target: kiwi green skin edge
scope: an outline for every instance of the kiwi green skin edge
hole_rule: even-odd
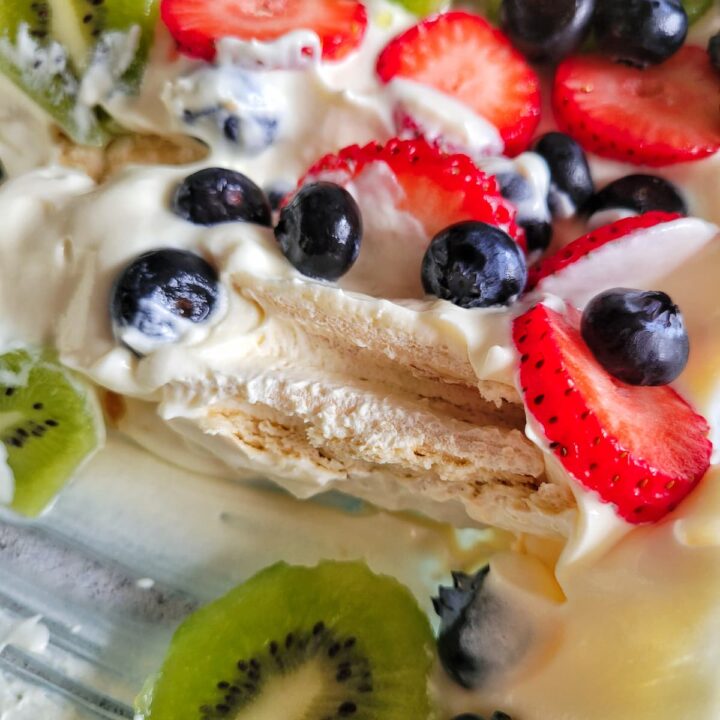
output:
[[[0,396],[0,413],[11,411],[22,398],[24,407],[30,407],[33,402],[42,402],[45,407],[39,414],[40,418],[55,417],[61,421],[62,427],[55,433],[49,432],[40,439],[31,439],[27,445],[42,445],[42,459],[29,447],[18,449],[7,446],[8,462],[15,476],[15,493],[10,508],[16,512],[29,517],[36,517],[47,507],[78,468],[102,443],[104,436],[101,414],[91,390],[58,364],[49,352],[34,354],[19,350],[0,356],[0,372],[20,373],[29,366],[28,385],[16,387],[13,397]],[[61,415],[55,409],[61,407]]]
[[[76,94],[82,69],[69,67],[63,77],[56,74],[48,85],[35,84],[15,65],[0,53],[0,71],[49,114],[74,141],[82,145],[102,146],[121,129],[112,121],[108,121],[100,112],[84,127],[78,123],[73,112],[76,106]],[[99,6],[92,6],[85,0],[53,0],[69,4],[87,48],[87,62],[91,57],[96,40],[89,33],[88,28],[93,26],[82,23],[82,19],[90,7],[102,20],[103,26],[109,30],[125,31],[137,24],[142,31],[135,59],[121,79],[119,89],[126,93],[136,92],[140,84],[153,39],[159,15],[159,0],[106,0]],[[0,39],[14,44],[21,23],[27,22],[32,26],[37,19],[31,10],[29,0],[0,0]]]
[[[223,597],[194,613],[177,629],[164,663],[156,678],[149,680],[136,704],[137,712],[147,720],[197,720],[199,707],[214,697],[216,683],[232,674],[238,660],[247,659],[264,650],[268,642],[300,629],[309,630],[321,619],[330,631],[357,638],[357,650],[371,661],[373,676],[373,720],[426,720],[433,716],[428,691],[428,677],[434,661],[435,645],[429,622],[408,589],[392,578],[373,574],[364,563],[323,561],[314,568],[291,566],[281,562],[265,569]]]

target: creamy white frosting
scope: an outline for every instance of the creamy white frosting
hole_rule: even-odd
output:
[[[578,500],[578,523],[567,545],[531,538],[519,538],[515,553],[496,556],[492,582],[538,630],[536,643],[523,663],[476,697],[442,685],[443,702],[455,711],[504,709],[525,720],[635,718],[717,717],[720,703],[714,675],[720,652],[720,478],[716,467],[672,517],[656,526],[630,529],[591,494],[571,483]],[[202,379],[210,372],[230,376],[246,356],[257,353],[271,363],[281,346],[286,356],[302,352],[304,339],[292,327],[236,293],[229,294],[227,313],[196,342],[164,347],[141,360],[115,342],[107,312],[109,289],[120,268],[143,250],[167,246],[194,249],[215,262],[227,287],[229,275],[249,272],[258,277],[313,284],[293,270],[279,252],[269,229],[238,223],[207,228],[189,224],[171,214],[168,204],[173,187],[195,167],[128,169],[101,188],[81,173],[52,167],[25,172],[49,163],[54,155],[45,117],[0,78],[0,156],[14,177],[0,188],[0,250],[14,263],[0,262],[0,348],[20,342],[57,344],[64,360],[107,388],[150,401],[160,400],[163,387],[173,380]],[[185,58],[168,61],[168,37],[161,33],[139,98],[112,96],[106,105],[127,127],[164,134],[189,131],[183,115],[202,96],[202,104],[224,100],[251,64],[273,110],[283,117],[277,143],[255,154],[240,152],[207,125],[200,134],[212,147],[208,163],[241,169],[261,185],[280,179],[295,180],[317,156],[349,143],[389,137],[393,132],[393,102],[400,100],[439,130],[470,145],[497,152],[499,133],[430,91],[400,82],[383,89],[373,75],[374,58],[387,39],[413,22],[399,7],[380,0],[369,3],[371,26],[359,52],[334,65],[299,61],[298,48],[315,42],[306,32],[273,45],[223,42],[217,71]],[[465,311],[444,302],[423,300],[417,272],[398,272],[398,266],[416,266],[426,236],[414,218],[390,211],[394,180],[377,167],[357,179],[353,191],[369,206],[363,210],[369,227],[360,260],[337,290],[344,303],[375,303],[394,318],[442,333],[465,346],[478,377],[512,383],[515,367],[509,320],[524,304],[510,310]],[[664,230],[686,240],[682,252],[661,252],[648,258],[649,276],[631,270],[626,279],[667,291],[683,310],[691,338],[691,359],[677,386],[709,420],[715,445],[720,447],[720,306],[715,285],[720,269],[720,246],[709,223],[690,218]],[[692,213],[710,222],[720,222],[720,158],[660,169],[686,193]],[[180,397],[166,397],[161,413],[180,433],[194,412]],[[591,167],[598,184],[639,169],[591,157]],[[588,279],[579,267],[571,288],[554,289],[563,294],[580,292]],[[695,33],[704,38],[719,23],[716,9]],[[529,426],[528,437],[544,448],[543,437]],[[372,256],[384,272],[376,273],[362,260]],[[148,422],[137,434],[152,446]],[[547,180],[537,168],[529,176],[541,183]],[[579,235],[577,223],[567,225],[568,236]],[[564,474],[548,459],[548,473]],[[650,245],[660,229],[641,238]],[[222,391],[218,385],[207,385],[207,393]],[[287,69],[266,70],[277,62]]]

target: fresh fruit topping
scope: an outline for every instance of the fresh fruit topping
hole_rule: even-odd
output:
[[[285,115],[286,100],[271,83],[261,81],[258,76],[263,74],[232,68],[219,73],[215,67],[204,64],[182,78],[182,82],[169,83],[164,91],[164,100],[174,116],[187,127],[187,132],[214,146],[221,139],[247,154],[256,154],[275,143],[282,130],[282,120]]]
[[[275,212],[280,210],[283,202],[294,190],[294,184],[290,182],[282,180],[278,180],[269,184],[264,187],[264,191],[270,205],[272,211]]]
[[[515,301],[524,288],[527,280],[527,270],[524,255],[519,246],[504,232],[496,227],[476,221],[465,221],[448,227],[433,238],[424,256],[422,267],[422,279],[425,292],[465,308],[472,308],[508,305]]]
[[[7,173],[3,164],[1,160],[0,163],[0,184],[6,180],[7,178]]]
[[[583,207],[593,194],[594,186],[589,166],[583,150],[578,143],[566,134],[558,132],[549,132],[540,137],[535,144],[534,151],[543,157],[547,164],[550,174],[550,184],[548,196],[548,205],[554,217],[566,218],[575,215],[578,210]]]
[[[525,152],[513,159],[498,157],[481,159],[478,163],[482,170],[495,177],[499,187],[501,195],[517,208],[517,223],[524,229],[528,252],[543,250],[549,245],[552,235],[552,228],[547,201],[550,179],[548,168],[544,160],[534,153]]]
[[[0,439],[0,501],[22,515],[35,516],[44,510],[77,469],[102,442],[104,435],[100,413],[90,390],[47,355],[18,350],[0,356]]]
[[[439,596],[433,599],[434,608],[440,619],[440,628],[438,638],[438,653],[444,669],[453,680],[464,687],[473,689],[481,687],[492,674],[512,667],[524,656],[528,646],[529,627],[523,617],[513,612],[487,584],[491,567],[487,566],[473,575],[457,572],[453,572],[453,587],[439,586]]]
[[[539,303],[513,322],[513,339],[520,357],[520,382],[526,407],[548,440],[550,450],[569,473],[583,486],[598,493],[603,501],[614,504],[619,515],[631,523],[657,521],[671,511],[695,486],[709,467],[711,444],[707,438],[708,424],[669,386],[650,387],[628,385],[608,374],[594,357],[580,335],[578,313],[568,307],[567,317]]]
[[[582,43],[589,31],[596,0],[520,0],[503,0],[501,7],[501,27],[513,43],[529,60],[537,62],[556,61],[575,51]]]
[[[601,51],[609,55],[615,60],[641,67],[662,62],[678,51],[684,42],[688,31],[688,18],[680,0],[601,0],[597,4],[593,20],[594,37]]]
[[[147,252],[139,256],[123,269],[113,285],[110,302],[110,311],[115,337],[138,356],[146,355],[164,344],[192,340],[201,325],[207,324],[220,307],[223,296],[217,272],[209,263],[197,254],[184,250],[166,248]]]
[[[556,295],[581,308],[598,292],[620,285],[629,285],[648,289],[716,237],[718,230],[716,226],[698,219],[660,212],[651,212],[643,215],[628,217],[598,228],[572,242],[533,266],[529,271],[528,288]]]
[[[381,164],[384,169],[389,170],[399,186],[399,192],[392,199],[398,210],[410,213],[422,224],[427,236],[431,237],[447,226],[463,220],[475,220],[496,226],[524,245],[524,232],[515,223],[516,209],[500,195],[495,179],[479,170],[467,156],[459,154],[445,154],[421,139],[413,140],[392,139],[384,145],[372,143],[362,147],[353,145],[323,157],[311,167],[300,181],[300,185],[325,180],[345,186],[355,183],[365,171],[369,171]],[[361,207],[364,199],[356,197]]]
[[[447,0],[392,0],[402,6],[410,12],[418,16],[423,17],[439,11],[445,6],[447,5]]]
[[[718,117],[717,97],[720,93],[720,78],[711,66],[708,55],[702,48],[685,46],[663,64],[642,70],[618,64],[597,55],[576,56],[567,59],[557,68],[553,90],[553,107],[559,128],[573,137],[587,150],[602,156],[632,163],[658,166],[699,159],[714,154],[720,147],[720,123]]]
[[[713,0],[682,0],[682,4],[687,14],[689,23],[692,24],[695,22],[707,12],[713,4]]]
[[[540,110],[539,80],[535,73],[502,33],[480,16],[459,11],[437,15],[420,22],[390,41],[378,58],[376,70],[382,82],[389,83],[396,78],[404,78],[432,87],[463,103],[495,126],[500,131],[507,154],[514,155],[526,148],[539,122]]]
[[[0,2],[0,72],[4,73],[39,105],[78,143],[100,145],[108,138],[106,124],[97,109],[113,91],[133,92],[139,84],[153,36],[157,15],[157,0],[119,0],[112,2],[98,2],[94,0],[54,0],[50,2]]]
[[[668,384],[677,378],[686,366],[689,352],[689,339],[680,310],[665,293],[657,291],[643,291],[621,288],[615,288],[600,293],[589,302],[582,315],[581,335],[595,358],[609,374],[628,384],[654,386]]]
[[[715,70],[720,71],[720,32],[718,32],[709,39],[707,50],[711,63]]]
[[[177,630],[162,668],[138,701],[139,716],[147,720],[210,720],[216,718],[286,720],[313,720],[321,718],[350,718],[380,720],[416,720],[432,716],[428,694],[428,679],[433,663],[433,639],[428,620],[408,590],[390,577],[375,575],[362,563],[353,562],[323,562],[314,568],[294,567],[279,563],[259,573],[220,599],[191,615]]]
[[[161,0],[161,17],[183,53],[210,61],[215,58],[217,40],[227,37],[265,42],[275,40],[292,31],[300,29],[312,30],[321,40],[323,60],[340,60],[358,47],[363,38],[367,24],[367,16],[364,4],[355,0],[275,0],[215,0],[209,3],[204,0]]]
[[[362,235],[362,221],[360,209],[350,193],[341,186],[328,182],[318,182],[302,186],[288,204],[281,210],[279,220],[274,232],[283,253],[292,265],[304,275],[319,279],[336,280],[351,268],[359,254]]]
[[[270,205],[263,191],[245,175],[229,169],[211,167],[196,172],[188,176],[177,186],[172,201],[172,209],[175,214],[195,224],[202,225],[213,225],[226,222],[241,221],[267,226],[272,225]]]
[[[589,215],[600,211],[620,209],[628,210],[638,214],[657,211],[687,215],[688,209],[684,199],[674,184],[658,176],[643,174],[633,174],[611,182],[591,197],[583,210]]]

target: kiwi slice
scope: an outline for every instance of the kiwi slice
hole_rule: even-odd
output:
[[[47,354],[18,350],[0,356],[0,437],[4,451],[0,456],[0,474],[4,478],[2,497],[17,512],[29,516],[36,516],[45,508],[81,463],[100,443],[103,437],[103,428],[93,394]],[[8,492],[7,479],[12,483]]]
[[[691,24],[698,20],[713,4],[713,0],[682,0],[682,4],[687,14],[689,23]]]
[[[70,137],[80,144],[103,145],[109,137],[107,117],[104,111],[87,102],[88,88],[83,92],[83,79],[94,70],[105,68],[103,84],[108,76],[123,92],[132,92],[137,89],[152,40],[158,12],[158,0],[9,0],[0,2],[0,70],[49,113]]]
[[[443,10],[449,5],[448,0],[396,0],[394,1],[406,8],[409,11],[414,14],[422,17]]]
[[[427,683],[435,648],[429,623],[408,590],[392,578],[374,575],[362,562],[323,562],[313,568],[276,564],[264,570],[222,598],[191,615],[177,630],[162,669],[141,694],[137,708],[140,716],[148,720],[320,720],[342,718],[357,720],[426,720],[431,715]]]

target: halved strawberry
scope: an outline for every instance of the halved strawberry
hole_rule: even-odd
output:
[[[586,149],[599,155],[632,163],[658,166],[699,159],[717,152],[720,147],[720,77],[712,67],[707,53],[700,47],[685,46],[665,62],[643,70],[616,63],[602,56],[588,55],[570,57],[560,64],[555,75],[552,103],[559,129],[571,135]]]
[[[215,42],[224,37],[233,37],[246,40],[272,41],[293,30],[306,29],[314,31],[322,42],[322,57],[327,60],[340,60],[361,43],[367,24],[367,15],[363,3],[356,0],[161,0],[161,16],[183,53],[211,61],[215,56]]]
[[[717,226],[694,217],[684,217],[679,214],[654,211],[639,216],[629,217],[601,227],[575,240],[530,268],[527,288],[556,295],[581,308],[596,294],[612,287],[624,286],[642,289],[652,289],[655,282],[664,277],[716,237],[718,233]]]
[[[394,176],[402,192],[395,200],[398,209],[412,214],[423,226],[429,238],[444,228],[461,220],[477,220],[500,227],[525,248],[524,230],[515,223],[516,209],[501,196],[495,178],[480,171],[465,154],[446,154],[422,139],[402,140],[393,138],[384,145],[373,143],[363,146],[353,145],[323,157],[310,168],[299,184],[324,180],[343,185],[356,180],[371,164],[384,163]]]
[[[707,437],[709,426],[670,386],[629,386],[609,375],[597,362],[583,340],[578,329],[580,313],[570,308],[565,316],[539,303],[513,322],[513,339],[520,356],[520,381],[526,408],[541,427],[551,450],[566,470],[583,486],[597,492],[603,501],[614,504],[619,515],[631,523],[656,521],[672,510],[695,486],[709,467],[711,444]]]
[[[480,16],[462,11],[456,11],[437,15],[422,21],[390,41],[378,58],[376,70],[382,82],[387,83],[398,76],[428,85],[453,97],[496,126],[502,136],[507,154],[515,155],[527,147],[540,119],[540,97],[538,77],[519,52],[515,50],[505,36]]]

